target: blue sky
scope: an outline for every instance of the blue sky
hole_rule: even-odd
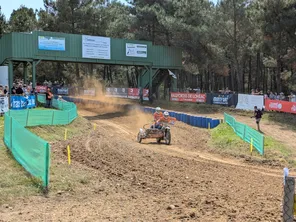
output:
[[[6,19],[9,19],[10,15],[14,9],[18,9],[21,5],[24,5],[29,8],[38,9],[43,8],[43,0],[0,0],[0,4],[2,12],[5,15]],[[212,0],[214,3],[218,1],[216,0]],[[124,0],[119,0],[122,2],[124,2]]]

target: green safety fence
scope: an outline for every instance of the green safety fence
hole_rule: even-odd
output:
[[[9,150],[11,151],[14,157],[29,173],[34,176],[41,179],[44,187],[48,187],[49,183],[50,152],[50,147],[48,142],[40,138],[25,128],[27,126],[50,125],[65,125],[71,123],[77,116],[77,108],[75,104],[56,100],[53,100],[53,106],[61,110],[37,110],[33,109],[21,110],[10,110],[5,114],[4,125],[4,141]],[[38,101],[44,104],[43,96],[38,96]]]
[[[253,142],[253,145],[261,155],[264,155],[264,135],[255,130],[248,126],[244,124],[239,122],[233,117],[232,116],[225,113],[224,114],[224,118],[225,122],[231,126],[237,135],[245,141],[249,143]]]

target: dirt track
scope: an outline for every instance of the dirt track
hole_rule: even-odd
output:
[[[82,138],[77,138],[70,143],[75,166],[92,172],[93,180],[83,192],[71,195],[53,196],[45,201],[42,197],[33,198],[25,205],[15,207],[14,211],[3,210],[0,219],[7,221],[204,221],[281,221],[281,210],[282,174],[280,169],[263,168],[249,165],[234,159],[227,159],[207,153],[209,135],[207,130],[194,128],[178,122],[172,129],[172,146],[156,144],[153,140],[139,144],[135,142],[137,132],[140,127],[151,120],[151,116],[138,113],[127,113],[123,111],[113,109],[101,111],[97,108],[80,110],[80,114],[98,125],[96,131]],[[53,146],[53,151],[57,154],[66,155],[60,147],[65,145],[60,143]],[[171,205],[175,205],[174,209],[167,209]]]

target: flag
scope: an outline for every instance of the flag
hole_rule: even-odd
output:
[[[169,72],[169,76],[170,74],[173,78],[177,79],[176,75],[172,72],[173,71],[168,70]]]

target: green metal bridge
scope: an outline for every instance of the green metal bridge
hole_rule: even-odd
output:
[[[168,77],[168,69],[174,72],[182,69],[182,51],[177,48],[153,45],[150,41],[140,41],[93,36],[61,33],[37,31],[30,33],[16,33],[4,34],[0,40],[0,65],[8,65],[9,75],[9,86],[11,89],[13,82],[13,77],[14,65],[24,63],[24,76],[26,76],[28,64],[32,63],[32,78],[33,88],[36,84],[36,67],[40,61],[48,61],[97,64],[115,65],[136,66],[143,67],[142,72],[138,79],[138,87],[147,88],[154,92],[159,85]],[[172,80],[173,86],[176,86],[176,80]]]

